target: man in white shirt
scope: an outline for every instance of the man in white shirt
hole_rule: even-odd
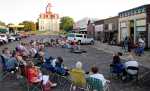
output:
[[[125,65],[125,69],[127,72],[128,73],[131,75],[133,75],[137,74],[137,71],[139,70],[128,69],[128,67],[134,67],[138,68],[139,66],[138,62],[136,61],[127,61],[129,62],[125,62],[124,67]]]
[[[100,80],[101,80],[104,87],[106,84],[106,82],[110,82],[104,78],[103,74],[98,73],[98,68],[96,67],[92,67],[91,70],[93,74],[89,76]]]

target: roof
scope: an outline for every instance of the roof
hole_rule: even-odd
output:
[[[119,13],[119,14],[122,13],[126,12],[139,8],[150,6],[150,4],[146,4],[146,5],[139,6],[131,9],[120,12]]]

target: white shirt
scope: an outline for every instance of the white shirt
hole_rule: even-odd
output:
[[[98,74],[93,74],[89,76],[97,79],[98,79],[102,81],[103,86],[105,86],[107,80],[106,80],[102,74],[96,73]]]
[[[125,68],[129,67],[129,66],[133,67],[137,67],[138,69],[139,65],[137,61],[127,61],[129,62],[125,62],[124,66],[125,64]],[[137,74],[137,70],[132,70],[128,69],[127,72],[132,75]]]
[[[137,61],[127,61],[129,62],[125,62],[125,67],[131,66],[134,67],[138,67],[139,65]]]
[[[51,64],[54,68],[55,67],[57,59],[53,59]]]

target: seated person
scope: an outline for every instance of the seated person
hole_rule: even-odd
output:
[[[14,55],[9,59],[7,59],[9,60],[5,62],[6,68],[6,70],[10,72],[13,71],[17,71],[19,66],[19,64],[16,58],[15,59],[15,55]]]
[[[120,64],[121,62],[120,58],[118,54],[115,54],[113,57],[113,62],[111,63],[115,65],[116,64]]]
[[[79,61],[78,61],[75,66],[76,66],[76,67],[70,70],[69,73],[72,79],[75,84],[81,86],[85,86],[86,82],[85,77],[85,72],[82,68],[82,63]]]
[[[79,60],[76,64],[76,68],[74,68],[70,71],[79,71],[85,74],[85,72],[82,68],[82,64]]]
[[[58,74],[63,75],[68,75],[67,69],[65,69],[65,67],[63,65],[63,58],[62,57],[58,57],[55,65],[55,70]]]
[[[113,73],[115,73],[119,76],[120,73],[123,72],[124,67],[122,63],[121,62],[119,55],[119,52],[117,55],[116,53],[113,57],[113,61],[111,65],[109,66],[113,69],[111,69]]]
[[[7,47],[2,50],[2,55],[1,55],[4,59],[6,62],[9,58],[10,60],[10,58],[12,55],[9,49]]]
[[[27,62],[27,59],[25,60],[22,58],[23,57],[16,54],[16,59],[19,65],[20,71],[21,71],[20,74],[24,76],[25,76],[25,68],[27,64],[26,60]]]
[[[37,53],[37,48],[36,50],[35,46],[32,45],[32,48],[30,50],[31,57],[35,57]]]
[[[139,63],[136,61],[134,59],[132,55],[130,55],[127,62],[124,63],[124,67],[125,67],[123,74],[123,80],[126,79],[126,75],[129,75],[131,79],[133,77],[131,76],[138,75],[138,73]],[[136,70],[132,68],[138,68]],[[130,68],[129,69],[129,67],[130,67]]]
[[[38,67],[34,66],[33,62],[31,61],[29,61],[28,64],[26,71],[27,80],[31,83],[38,83],[42,81],[44,82],[41,84],[45,85],[49,84],[50,86],[51,87],[56,86],[56,83],[52,83],[49,79],[49,76],[47,75],[42,75],[42,74]]]
[[[98,68],[96,67],[92,67],[91,70],[93,74],[92,74],[89,76],[97,79],[98,79],[102,81],[103,86],[105,86],[107,82],[111,82],[110,81],[105,79],[103,75],[103,74],[98,73]]]
[[[35,65],[38,66],[42,65],[46,60],[45,59],[45,53],[42,51],[41,50],[38,54],[38,58],[35,60],[34,61]]]
[[[55,72],[55,65],[56,59],[52,58],[54,57],[49,57],[49,59],[46,59],[46,63],[45,61],[44,64],[41,66],[43,67],[50,71]],[[53,66],[52,64],[53,62]],[[54,60],[55,60],[55,61],[54,62]]]

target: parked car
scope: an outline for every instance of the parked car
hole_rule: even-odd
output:
[[[69,33],[67,36],[67,40],[72,41],[77,41],[79,45],[80,44],[92,44],[93,46],[94,42],[94,39],[89,37],[85,34],[73,33]]]
[[[16,34],[11,36],[15,37],[16,42],[17,41],[21,40],[21,36],[18,34]]]
[[[5,34],[0,34],[0,40],[4,43],[8,43],[7,35]]]
[[[9,42],[16,41],[16,38],[14,36],[10,35],[7,36]]]

